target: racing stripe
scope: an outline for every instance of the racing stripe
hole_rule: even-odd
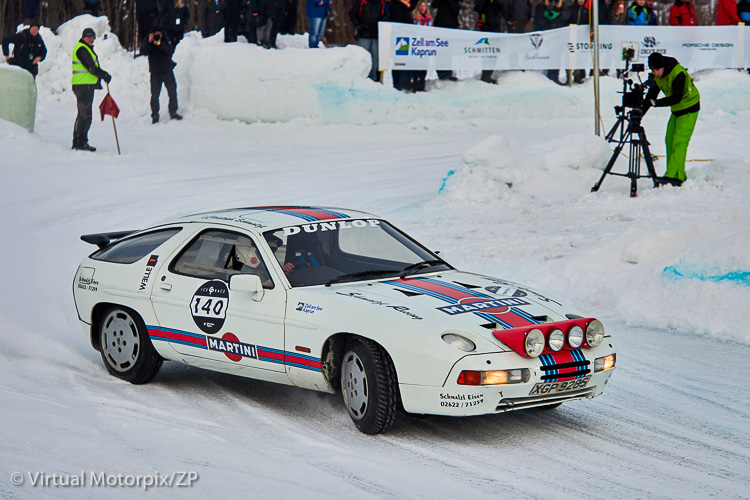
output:
[[[255,346],[258,360],[268,362],[286,365],[321,372],[322,370],[322,360],[316,357],[298,354],[262,346]],[[147,329],[151,339],[181,344],[197,348],[208,349],[206,336],[189,332],[154,326],[148,326]]]
[[[207,341],[205,336],[182,331],[152,326],[148,326],[147,328],[149,335],[152,340],[158,340],[182,344],[198,348],[207,349]]]
[[[398,280],[386,281],[385,283],[416,292],[431,296],[452,304],[470,303],[465,299],[479,299],[476,301],[495,300],[492,296],[459,285],[430,278],[407,278]],[[500,324],[504,329],[542,323],[532,318],[530,314],[517,307],[508,307],[504,312],[476,311],[474,314],[490,322]]]
[[[301,218],[307,221],[312,222],[326,220],[346,218],[350,218],[348,215],[330,210],[326,209],[315,209],[308,207],[277,206],[279,207],[252,207],[253,209],[271,211],[277,212]]]

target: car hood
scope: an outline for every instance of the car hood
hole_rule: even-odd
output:
[[[423,320],[418,322],[434,331],[436,327],[443,331],[453,329],[473,331],[496,344],[497,340],[491,331],[567,319],[566,314],[581,316],[579,312],[554,299],[536,292],[529,288],[508,281],[456,270],[427,275],[418,275],[403,279],[397,278],[375,282],[335,285],[325,288],[330,301],[332,295],[340,299],[334,302],[346,301],[349,308],[363,308],[372,312],[372,307],[363,307],[367,305],[391,309],[379,317]]]

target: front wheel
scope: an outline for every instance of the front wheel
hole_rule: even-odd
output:
[[[163,360],[153,347],[145,325],[139,315],[128,309],[117,307],[111,307],[104,315],[99,325],[99,338],[102,358],[107,369],[110,374],[134,384],[142,384],[151,380],[158,372],[162,364]]]
[[[362,432],[368,434],[378,434],[388,431],[394,422],[398,401],[398,389],[395,369],[390,358],[384,349],[368,339],[351,339],[347,345],[341,367],[341,384],[345,406],[356,427]]]

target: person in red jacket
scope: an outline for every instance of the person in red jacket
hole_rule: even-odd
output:
[[[670,11],[669,20],[669,24],[675,26],[697,26],[697,19],[695,11],[691,2],[690,1],[676,0]]]
[[[737,4],[736,0],[718,0],[717,12],[716,25],[735,25],[740,22],[740,20],[737,11]]]

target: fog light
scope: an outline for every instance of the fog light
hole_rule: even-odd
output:
[[[586,342],[589,347],[594,348],[599,346],[603,340],[604,336],[604,328],[602,324],[599,320],[594,320],[587,326],[586,333]]]
[[[568,331],[567,340],[568,344],[571,348],[576,349],[582,345],[583,341],[584,333],[582,328],[577,325],[573,325]]]
[[[530,377],[530,373],[528,369],[513,369],[511,370],[472,371],[468,370],[461,371],[457,381],[458,385],[492,385],[515,384],[528,382]]]
[[[610,355],[596,359],[594,363],[594,371],[597,372],[609,370],[614,368],[616,363],[616,354],[610,354]]]
[[[457,334],[452,334],[450,333],[442,335],[442,338],[445,342],[458,349],[467,352],[473,352],[476,348],[475,344],[470,340],[462,336]]]
[[[560,328],[556,328],[549,333],[547,342],[550,349],[555,352],[559,351],[563,348],[564,344],[564,333]]]
[[[530,357],[538,357],[543,352],[545,345],[545,338],[541,331],[537,329],[532,329],[526,334],[524,342],[524,347],[526,354]]]

